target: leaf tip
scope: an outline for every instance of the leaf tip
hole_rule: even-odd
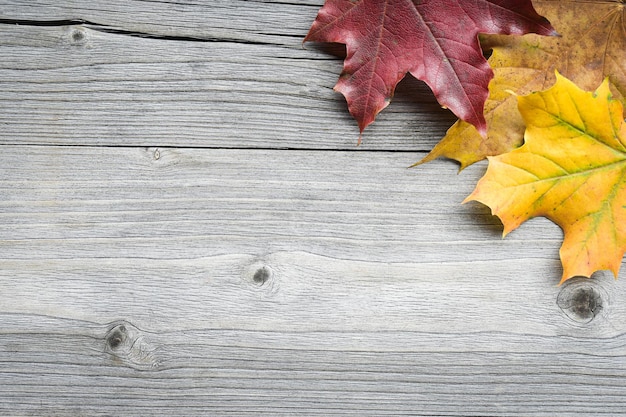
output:
[[[436,159],[439,155],[435,153],[434,154],[434,150],[431,150],[429,153],[420,160],[409,166],[409,168],[413,168],[418,166],[432,161]]]
[[[472,193],[464,199],[461,203],[461,204],[465,204],[472,201],[476,201],[474,197],[474,194]]]
[[[488,133],[487,123],[483,116],[482,118],[476,122],[478,123],[472,123],[475,127],[477,131],[483,139],[487,139]]]
[[[547,34],[546,34],[547,36],[558,37],[562,37],[562,36],[551,24],[550,27],[551,28]]]

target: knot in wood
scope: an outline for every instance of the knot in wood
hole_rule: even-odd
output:
[[[88,40],[87,37],[87,33],[84,28],[79,26],[75,26],[70,28],[69,33],[69,42],[71,45],[82,46],[86,44]]]
[[[125,325],[118,325],[109,331],[106,337],[106,341],[109,347],[113,350],[117,349],[126,341],[128,333]]]
[[[248,265],[244,274],[246,281],[254,287],[258,288],[265,287],[272,285],[274,278],[274,272],[272,268],[263,260],[256,260],[256,261]]]
[[[266,297],[271,296],[277,292],[279,287],[275,271],[265,260],[257,259],[248,265],[243,272],[243,282],[248,290],[251,290],[259,296]]]
[[[81,30],[74,30],[72,33],[72,40],[76,42],[79,42],[83,40],[85,36],[83,31]]]
[[[109,329],[105,336],[105,340],[106,346],[105,351],[111,354],[117,364],[129,366],[138,369],[151,369],[158,365],[159,362],[155,356],[156,346],[153,341],[150,341],[142,331],[128,322],[119,322],[113,324]]]
[[[577,323],[585,324],[590,322],[599,314],[602,309],[604,304],[602,291],[595,281],[590,281],[586,278],[581,278],[580,280],[572,279],[567,282],[561,290],[557,298],[557,304],[566,316]]]
[[[271,271],[268,267],[264,266],[263,266],[259,268],[258,268],[254,274],[253,277],[253,282],[257,284],[258,285],[262,285],[266,283],[271,277]]]

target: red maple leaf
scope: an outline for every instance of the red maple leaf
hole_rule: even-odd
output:
[[[488,85],[493,73],[482,53],[478,39],[478,33],[503,34],[516,34],[535,33],[545,35],[556,35],[555,31],[547,20],[536,13],[530,0],[326,0],[304,41],[345,43],[347,52],[343,71],[334,89],[345,95],[350,112],[357,121],[361,132],[374,120],[376,115],[389,104],[396,85],[408,72],[429,85],[441,105],[448,108],[461,119],[473,124],[484,135],[486,131],[486,123],[483,113],[483,107],[488,95]]]

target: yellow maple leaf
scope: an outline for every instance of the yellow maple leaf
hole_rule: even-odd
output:
[[[533,4],[539,13],[549,19],[561,37],[546,37],[534,35],[516,36],[488,35],[480,37],[483,47],[494,51],[488,61],[494,70],[494,78],[490,84],[490,95],[485,105],[484,113],[488,124],[487,136],[483,138],[472,125],[459,121],[450,128],[446,135],[419,164],[443,157],[458,160],[462,169],[488,156],[499,155],[521,145],[523,138],[524,124],[511,91],[518,95],[524,95],[547,88],[554,83],[554,70],[558,71],[584,89],[591,90],[601,83],[609,75],[615,97],[620,99],[626,95],[626,4],[619,0],[534,0]]]
[[[597,270],[610,270],[617,277],[626,246],[626,129],[622,103],[612,97],[608,79],[593,93],[584,91],[557,72],[555,85],[548,90],[518,97],[518,107],[526,126],[523,146],[508,153],[489,158],[489,164],[486,174],[478,183],[475,190],[465,201],[478,201],[490,207],[493,214],[499,217],[504,224],[504,236],[529,218],[543,216],[558,224],[564,232],[564,240],[560,252],[563,269],[562,282],[574,276],[589,276]]]

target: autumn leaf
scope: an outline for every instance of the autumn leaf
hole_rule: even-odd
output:
[[[554,83],[554,70],[558,71],[584,89],[592,90],[608,76],[613,87],[614,97],[619,98],[626,96],[626,5],[619,0],[534,0],[533,4],[539,12],[550,20],[561,36],[557,37],[546,37],[531,35],[520,37],[486,35],[481,37],[482,46],[493,51],[489,61],[495,75],[490,84],[490,95],[485,104],[484,112],[489,128],[485,138],[471,124],[461,121],[452,126],[440,143],[418,164],[444,157],[459,161],[462,169],[488,156],[496,155],[509,151],[522,144],[525,125],[517,108],[517,102],[511,91],[519,95],[544,90]]]
[[[441,105],[450,109],[460,118],[476,126],[479,132],[486,132],[486,122],[483,115],[484,103],[488,95],[488,86],[493,74],[482,53],[477,37],[479,33],[520,34],[532,32],[549,36],[555,33],[549,23],[535,12],[530,0],[444,0],[432,1],[410,0],[326,0],[304,41],[345,43],[347,52],[343,71],[334,89],[346,97],[350,113],[355,117],[362,132],[390,102],[396,85],[408,72],[429,85]]]
[[[505,235],[519,226],[527,219],[538,216],[548,217],[564,230],[564,239],[560,252],[563,269],[562,282],[574,276],[589,276],[595,271],[608,269],[617,277],[626,246],[626,128],[621,101],[612,98],[608,80],[604,81],[594,93],[586,92],[557,73],[555,85],[547,90],[518,98],[520,112],[526,125],[525,142],[522,147],[499,156],[489,158],[488,170],[466,201],[476,200],[487,205],[503,222]]]

